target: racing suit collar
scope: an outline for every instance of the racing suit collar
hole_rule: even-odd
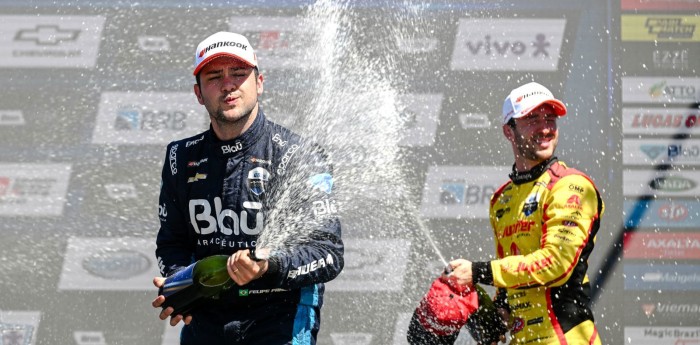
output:
[[[225,157],[230,157],[240,155],[247,150],[247,148],[255,144],[259,140],[263,133],[266,121],[263,111],[260,108],[256,118],[249,128],[245,132],[235,139],[224,141],[221,140],[216,137],[211,126],[208,132],[212,143],[212,147],[218,156]]]
[[[538,178],[553,164],[558,161],[558,157],[552,156],[549,160],[545,161],[534,167],[528,171],[524,172],[517,172],[514,164],[512,168],[512,172],[509,174],[509,178],[513,181],[514,184],[521,184],[534,181]]]

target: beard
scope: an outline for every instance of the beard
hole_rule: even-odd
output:
[[[219,107],[214,111],[210,112],[211,117],[219,126],[233,125],[241,123],[245,123],[252,113],[255,103],[251,106],[240,109],[242,110],[236,114],[227,116],[224,112],[223,108]]]
[[[553,135],[550,140],[551,149],[547,149],[543,150],[539,148],[539,144],[537,143],[538,137],[534,137],[527,139],[523,138],[519,133],[515,132],[515,145],[518,156],[519,156],[530,161],[541,162],[546,160],[552,157],[556,148],[556,139]]]

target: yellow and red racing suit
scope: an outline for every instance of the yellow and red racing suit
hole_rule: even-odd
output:
[[[582,172],[568,167],[554,157],[525,173],[511,173],[510,180],[498,189],[492,197],[490,205],[490,219],[494,232],[498,259],[487,262],[474,262],[473,267],[474,282],[497,286],[500,298],[504,297],[511,314],[511,344],[600,344],[600,339],[593,322],[593,316],[589,306],[590,298],[590,285],[586,272],[588,265],[587,260],[594,246],[594,241],[604,209],[603,201],[593,182]]]

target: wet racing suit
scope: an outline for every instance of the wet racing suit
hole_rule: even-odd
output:
[[[181,335],[181,344],[314,344],[319,327],[320,309],[323,303],[324,283],[334,279],[343,268],[343,247],[340,224],[336,214],[337,209],[332,191],[332,169],[322,150],[285,128],[267,120],[261,110],[249,129],[238,138],[228,141],[219,141],[211,128],[193,137],[173,142],[168,145],[162,173],[162,183],[159,201],[160,229],[158,233],[156,254],[162,274],[167,277],[197,260],[216,254],[231,254],[239,250],[255,248],[261,232],[278,231],[276,238],[288,236],[282,242],[295,245],[273,245],[267,272],[260,278],[240,287],[235,284],[217,300],[213,300],[193,311],[191,325],[184,326]]]
[[[511,173],[510,180],[493,194],[490,204],[490,219],[496,240],[497,260],[473,263],[473,277],[475,282],[497,286],[497,304],[511,312],[510,326],[511,344],[601,344],[590,308],[590,285],[586,272],[588,265],[587,260],[594,246],[594,241],[604,209],[603,201],[593,182],[584,174],[567,166],[555,157],[524,173]]]

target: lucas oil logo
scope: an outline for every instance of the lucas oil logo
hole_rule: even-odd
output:
[[[248,185],[251,192],[258,196],[262,195],[265,191],[265,185],[269,182],[270,173],[265,169],[261,167],[257,167],[249,171],[248,176]]]

